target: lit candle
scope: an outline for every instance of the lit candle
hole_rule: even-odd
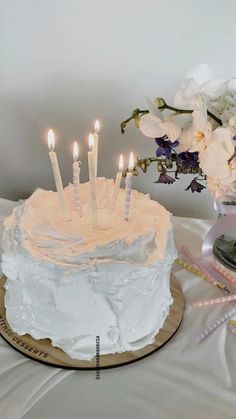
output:
[[[65,219],[68,219],[68,216],[65,202],[64,191],[59,168],[56,152],[54,151],[55,145],[55,138],[54,133],[52,129],[51,128],[48,132],[48,139],[49,155],[51,163],[54,179],[57,191],[57,194],[59,202],[60,207],[63,215]]]
[[[91,133],[89,136],[89,149],[88,156],[89,176],[90,186],[91,202],[90,200],[91,206],[91,213],[92,223],[95,228],[97,225],[97,201],[96,182],[95,169],[94,148],[94,137]]]
[[[119,170],[117,173],[116,177],[113,191],[112,196],[112,210],[114,210],[116,205],[117,200],[120,188],[121,181],[122,177],[123,167],[123,155],[120,155],[119,164]]]
[[[73,153],[73,161],[74,159],[73,168],[73,181],[74,187],[75,203],[75,207],[79,215],[81,216],[81,211],[80,192],[80,161],[78,161],[79,153],[78,145],[76,141],[74,142]]]
[[[127,222],[129,218],[129,216],[130,206],[132,190],[132,172],[134,164],[134,159],[132,151],[130,154],[129,163],[129,171],[127,174],[126,178],[125,197],[124,214],[124,218]]]
[[[93,135],[94,139],[94,150],[93,148],[94,153],[95,169],[95,177],[97,177],[97,173],[98,157],[98,145],[99,139],[100,123],[97,119],[95,122],[94,129],[95,130]]]

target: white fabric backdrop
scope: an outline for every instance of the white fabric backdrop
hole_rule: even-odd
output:
[[[219,296],[221,292],[200,279],[180,269],[176,274],[182,285],[186,300],[186,308],[183,321],[178,332],[169,343],[156,353],[141,361],[121,368],[101,371],[100,380],[95,380],[95,372],[70,371],[50,368],[29,360],[13,350],[0,337],[0,419],[78,419],[89,419],[93,418],[104,419],[134,419],[235,419],[236,415],[236,338],[227,331],[225,324],[203,343],[195,344],[195,337],[199,332],[226,310],[226,305],[219,305],[212,308],[197,309],[193,310],[190,305],[193,300]],[[193,251],[199,251],[202,238],[211,224],[205,221],[181,218],[174,218],[176,245],[187,244]],[[14,204],[0,199],[0,210],[1,218],[10,211]]]

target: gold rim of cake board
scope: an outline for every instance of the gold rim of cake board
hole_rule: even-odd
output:
[[[155,341],[139,350],[105,355],[100,355],[98,364],[98,358],[94,358],[90,361],[72,359],[60,349],[52,346],[50,339],[45,339],[37,340],[28,335],[24,335],[20,336],[13,332],[7,322],[6,317],[6,313],[4,303],[4,297],[5,291],[4,287],[5,279],[0,277],[0,334],[3,338],[11,347],[29,358],[52,367],[79,370],[98,370],[119,367],[138,361],[154,353],[170,340],[172,336],[176,333],[181,323],[184,311],[184,295],[178,281],[171,275],[170,287],[173,298],[173,304],[171,305],[169,314],[162,328],[156,336]]]

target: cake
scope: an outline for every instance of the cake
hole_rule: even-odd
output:
[[[90,191],[89,182],[80,185],[82,210],[80,217],[75,209],[73,184],[64,189],[70,220],[63,219],[58,204],[57,194],[52,191],[38,189],[25,201],[20,203],[4,221],[2,270],[7,279],[5,286],[5,303],[7,320],[11,328],[19,335],[29,334],[36,339],[50,338],[53,346],[60,348],[73,359],[90,360],[95,356],[96,344],[96,336],[100,337],[100,355],[128,351],[134,351],[152,343],[157,333],[162,327],[169,312],[169,308],[173,301],[170,290],[170,272],[172,263],[176,255],[172,232],[171,215],[165,208],[148,196],[133,190],[129,221],[123,220],[124,190],[120,189],[115,210],[111,210],[110,204],[114,183],[112,179],[97,178],[98,202],[98,228],[91,226],[90,213]]]

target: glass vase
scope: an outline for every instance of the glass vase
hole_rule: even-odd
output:
[[[231,270],[236,271],[236,227],[234,230],[232,227],[232,230],[227,232],[216,239],[215,244],[214,242],[213,252],[216,258],[224,265]],[[234,206],[236,212],[236,197],[225,197],[222,203],[225,205]],[[218,220],[226,215],[218,213]]]

